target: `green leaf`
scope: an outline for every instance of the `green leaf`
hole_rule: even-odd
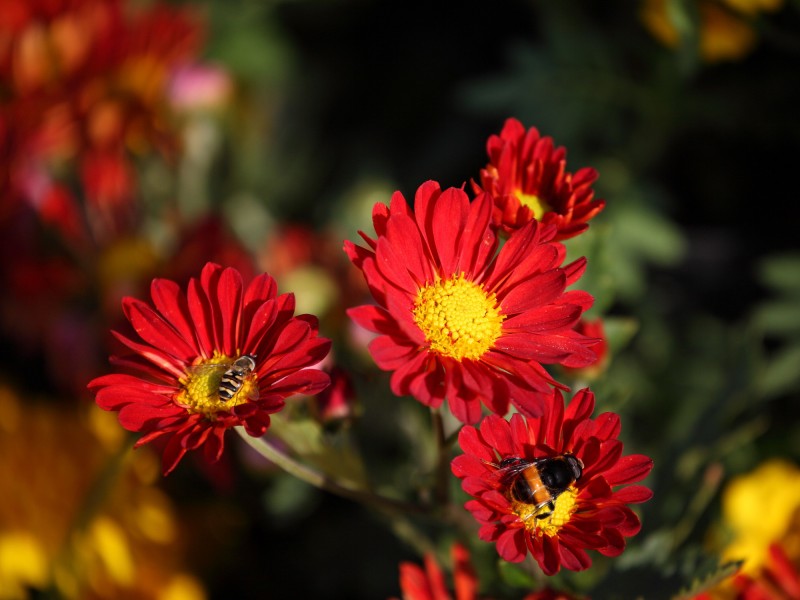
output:
[[[264,506],[268,513],[274,517],[277,522],[284,526],[288,526],[306,516],[316,507],[319,497],[316,488],[294,477],[284,476],[273,478],[273,483],[263,494],[262,499]]]
[[[780,337],[788,337],[794,334],[800,333],[800,302],[791,299],[766,302],[760,305],[753,316],[754,324],[760,331]]]
[[[800,253],[787,253],[766,258],[759,264],[759,278],[763,284],[778,291],[784,292],[795,296],[800,295]]]
[[[703,592],[710,590],[737,572],[743,561],[720,564],[709,574],[694,579],[688,588],[683,589],[671,600],[691,600],[697,595]]]
[[[517,588],[523,588],[529,590],[533,589],[537,584],[531,573],[525,570],[519,565],[502,560],[498,561],[498,570],[502,581],[511,586]]]
[[[609,346],[613,353],[617,353],[627,346],[639,329],[639,323],[635,318],[625,317],[604,317],[603,322],[605,333]]]
[[[685,242],[677,228],[663,217],[654,212],[638,208],[627,207],[616,214],[616,221],[614,227],[614,234],[623,248],[627,248],[657,264],[664,265],[673,265],[685,254]]]
[[[314,467],[342,484],[348,483],[361,488],[366,488],[366,475],[362,459],[346,431],[333,435],[327,434],[319,423],[309,418],[288,417],[280,413],[272,416],[271,433],[290,448],[292,452],[307,464]]]
[[[800,342],[778,349],[769,360],[760,381],[760,391],[765,395],[771,397],[782,393],[800,388],[800,351]]]

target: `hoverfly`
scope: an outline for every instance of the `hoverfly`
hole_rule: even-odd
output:
[[[241,388],[246,377],[252,373],[256,368],[255,355],[245,354],[235,360],[231,363],[208,363],[190,367],[190,371],[195,374],[205,372],[209,370],[218,370],[226,369],[222,375],[217,390],[218,399],[223,402],[229,402]]]
[[[495,474],[510,499],[518,502],[536,506],[535,519],[543,519],[549,517],[555,509],[555,500],[582,476],[584,466],[581,460],[568,452],[561,455],[534,459],[526,459],[518,457],[507,457],[498,464],[486,463],[498,469]]]

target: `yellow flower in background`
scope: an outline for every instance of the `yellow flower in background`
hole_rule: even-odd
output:
[[[640,10],[640,17],[647,30],[659,41],[666,46],[673,49],[677,48],[683,39],[697,38],[698,52],[703,61],[709,63],[738,60],[742,58],[752,51],[757,41],[756,31],[751,21],[761,12],[770,12],[778,10],[783,5],[783,0],[725,0],[721,3],[710,0],[698,0],[696,4],[696,23],[693,22],[692,15],[676,3],[669,0],[644,0]],[[694,27],[698,30],[692,35]]]
[[[726,548],[723,557],[730,560],[744,559],[742,572],[753,573],[762,567],[767,559],[770,543],[781,542],[789,555],[794,558],[800,557],[800,468],[792,463],[782,459],[771,459],[751,472],[733,479],[726,488],[722,497],[722,508],[725,521],[735,535],[732,543]]]
[[[0,481],[13,482],[0,499],[0,600],[28,599],[45,590],[56,591],[61,597],[86,599],[137,598],[160,600],[204,600],[203,585],[184,570],[185,561],[179,526],[171,500],[154,484],[161,479],[157,456],[147,450],[123,453],[127,443],[113,416],[92,405],[78,410],[26,399],[25,405],[12,389],[0,384],[0,466]],[[121,457],[118,470],[108,481],[108,488],[98,490],[96,483],[115,457]]]

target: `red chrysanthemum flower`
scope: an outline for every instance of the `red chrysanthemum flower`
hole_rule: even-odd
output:
[[[427,406],[438,407],[446,397],[452,413],[463,423],[475,423],[481,418],[481,401],[494,413],[506,414],[510,402],[525,414],[541,414],[541,406],[555,382],[541,363],[577,367],[592,364],[596,355],[586,348],[593,341],[574,331],[575,324],[594,299],[584,291],[564,291],[581,276],[586,264],[583,258],[563,267],[565,247],[552,241],[556,229],[533,221],[511,236],[497,253],[497,239],[491,228],[491,197],[483,193],[471,203],[463,190],[452,188],[441,192],[438,183],[430,181],[418,188],[413,212],[399,192],[394,193],[390,207],[377,203],[372,214],[377,240],[360,232],[370,247],[366,249],[345,241],[345,250],[354,264],[361,270],[378,305],[358,306],[347,311],[356,323],[379,334],[368,347],[379,368],[393,371],[390,388],[397,396],[410,394]]]
[[[208,262],[198,278],[190,280],[186,294],[171,280],[155,279],[151,287],[153,306],[130,297],[122,299],[125,315],[142,341],[135,341],[116,332],[115,336],[134,353],[132,358],[111,357],[116,364],[135,369],[142,376],[111,374],[94,379],[88,386],[96,392],[96,403],[104,409],[119,411],[119,421],[125,429],[145,434],[136,442],[138,446],[163,437],[166,441],[163,457],[163,474],[171,472],[188,450],[202,449],[207,460],[216,461],[223,451],[223,435],[230,427],[241,426],[253,437],[263,436],[270,423],[270,414],[282,410],[285,398],[293,395],[318,393],[329,384],[328,374],[310,367],[324,358],[330,349],[330,340],[318,337],[318,320],[310,315],[294,316],[294,296],[289,294],[278,295],[275,281],[267,274],[258,275],[245,289],[239,271]]]
[[[490,163],[480,173],[481,184],[473,183],[476,192],[485,191],[491,194],[495,203],[493,219],[496,226],[506,232],[515,231],[533,219],[556,226],[558,230],[556,240],[562,240],[576,236],[588,228],[587,222],[604,208],[605,201],[593,199],[594,193],[592,186],[599,174],[592,168],[583,168],[574,173],[566,172],[566,150],[562,147],[555,148],[551,137],[542,137],[536,128],[527,129],[516,119],[508,119],[499,135],[492,135],[486,144]]]
[[[452,461],[452,472],[462,480],[463,490],[475,497],[464,505],[482,525],[479,535],[482,540],[494,542],[501,557],[509,562],[520,562],[530,552],[545,573],[552,576],[562,566],[571,570],[584,570],[592,564],[586,549],[596,550],[607,556],[616,556],[624,550],[625,538],[636,534],[640,528],[640,521],[627,505],[648,500],[653,494],[648,488],[637,484],[614,490],[620,485],[641,481],[652,468],[652,460],[644,455],[622,455],[622,443],[617,438],[620,431],[620,418],[614,413],[603,413],[593,420],[594,396],[587,388],[578,392],[565,410],[561,392],[555,390],[542,418],[527,418],[517,413],[508,421],[496,415],[486,416],[479,429],[467,425],[459,433],[459,442],[464,453]],[[536,477],[526,470],[509,477],[499,466],[528,463],[541,481],[552,486],[557,480],[559,489],[539,487],[535,503],[520,500],[520,476],[533,488]],[[581,466],[579,477],[561,477],[552,470],[552,461],[571,454]],[[552,505],[540,506],[541,495],[552,497]]]
[[[424,558],[424,569],[415,563],[405,562],[400,564],[400,584],[403,600],[451,600],[454,596],[449,591],[441,568],[432,554],[427,554]],[[454,543],[451,549],[451,554],[455,600],[479,600],[478,592],[479,584],[477,574],[471,562],[469,552],[462,544]],[[582,599],[567,593],[547,588],[525,595],[522,600],[580,600]],[[481,599],[490,600],[489,597],[481,595]]]
[[[156,152],[169,159],[176,157],[181,141],[167,100],[171,75],[195,60],[204,33],[200,22],[192,11],[159,3],[134,11],[122,0],[5,0],[0,25],[0,83],[5,96],[0,111],[0,195],[5,201],[26,202],[39,211],[55,192],[65,197],[93,230],[94,238],[108,239],[131,222],[132,204],[137,186],[134,157]]]
[[[400,564],[400,584],[403,600],[451,600],[452,596],[449,591],[443,573],[434,556],[429,554],[424,557],[424,569],[415,563],[405,562]],[[478,582],[476,573],[471,563],[468,550],[460,544],[456,543],[451,547],[455,600],[476,600]]]

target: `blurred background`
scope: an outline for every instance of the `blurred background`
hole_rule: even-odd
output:
[[[323,334],[335,340],[332,361],[347,377],[346,403],[308,397],[289,404],[282,430],[286,445],[309,460],[337,447],[360,448],[359,466],[378,489],[409,498],[430,479],[434,452],[427,414],[414,400],[394,398],[343,311],[368,300],[367,291],[341,250],[343,240],[371,230],[371,208],[399,189],[409,199],[425,180],[466,187],[487,163],[486,140],[512,116],[566,147],[568,169],[597,168],[596,196],[608,202],[587,233],[566,243],[571,257],[588,256],[589,268],[577,286],[597,297],[589,317],[602,319],[610,351],[592,371],[557,375],[579,386],[592,384],[600,411],[621,413],[626,452],[652,455],[654,499],[637,509],[644,526],[619,559],[601,559],[584,573],[561,573],[547,583],[597,598],[672,598],[697,582],[721,580],[720,562],[749,552],[757,566],[775,541],[800,565],[800,425],[800,255],[794,170],[800,155],[800,2],[787,0],[649,0],[591,3],[574,0],[437,3],[354,0],[218,0],[160,3],[132,0],[1,0],[0,17],[0,475],[0,598],[385,598],[399,595],[398,563],[421,560],[419,530],[445,558],[454,534],[435,523],[396,521],[297,481],[256,455],[232,435],[220,464],[207,465],[191,456],[168,478],[160,477],[158,453],[147,447],[127,455],[117,418],[94,407],[85,383],[110,370],[111,329],[125,330],[120,301],[127,294],[147,300],[152,277],[169,277],[184,285],[209,259],[251,275],[266,270],[298,298],[298,311],[319,315]],[[527,568],[498,568],[495,548],[474,538],[468,541],[486,595],[516,599],[543,581]],[[454,480],[454,502],[465,501]]]

